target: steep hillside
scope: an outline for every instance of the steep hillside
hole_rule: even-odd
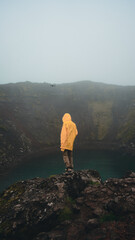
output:
[[[134,151],[135,145],[135,126],[134,122],[135,116],[135,87],[124,87],[91,82],[87,81],[83,82],[55,85],[51,85],[47,83],[32,83],[28,82],[4,85],[0,85],[0,163],[1,167],[20,160],[22,156],[25,156],[26,154],[38,152],[45,149],[55,147],[59,148],[59,138],[62,121],[60,120],[65,112],[69,112],[77,125],[79,133],[76,143],[77,147],[97,148],[109,148],[124,147]]]

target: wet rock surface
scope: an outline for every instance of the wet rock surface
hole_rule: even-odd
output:
[[[95,240],[99,239],[110,240],[127,240],[125,239],[135,240],[135,173],[131,172],[121,179],[108,179],[103,183],[98,172],[91,170],[84,170],[66,174],[56,175],[46,179],[38,178],[30,180],[19,182],[11,186],[0,195],[0,239],[3,240],[55,240]]]

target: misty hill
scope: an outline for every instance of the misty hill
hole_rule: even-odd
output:
[[[59,138],[62,122],[62,117],[65,112],[70,112],[73,121],[77,124],[79,134],[76,141],[76,147],[99,148],[117,148],[122,147],[129,148],[134,151],[135,147],[135,87],[126,87],[96,83],[88,81],[83,82],[55,85],[44,83],[34,83],[28,82],[12,84],[0,85],[0,155],[0,162],[1,166],[4,166],[14,162],[29,153],[34,153],[49,148],[55,147],[59,148]]]

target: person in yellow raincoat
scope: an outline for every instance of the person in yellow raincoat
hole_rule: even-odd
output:
[[[61,150],[63,153],[63,159],[66,166],[66,171],[72,171],[73,169],[73,147],[74,141],[78,133],[78,131],[75,123],[72,121],[71,116],[69,113],[65,113],[62,119],[63,123],[63,125],[61,131],[60,137],[61,143],[61,147],[60,145]]]

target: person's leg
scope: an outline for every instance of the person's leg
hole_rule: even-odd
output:
[[[73,169],[74,165],[73,167],[73,151],[68,150],[68,155],[70,168]]]
[[[67,171],[68,169],[69,167],[70,169],[70,164],[68,154],[68,150],[64,150],[63,154],[63,158]]]

